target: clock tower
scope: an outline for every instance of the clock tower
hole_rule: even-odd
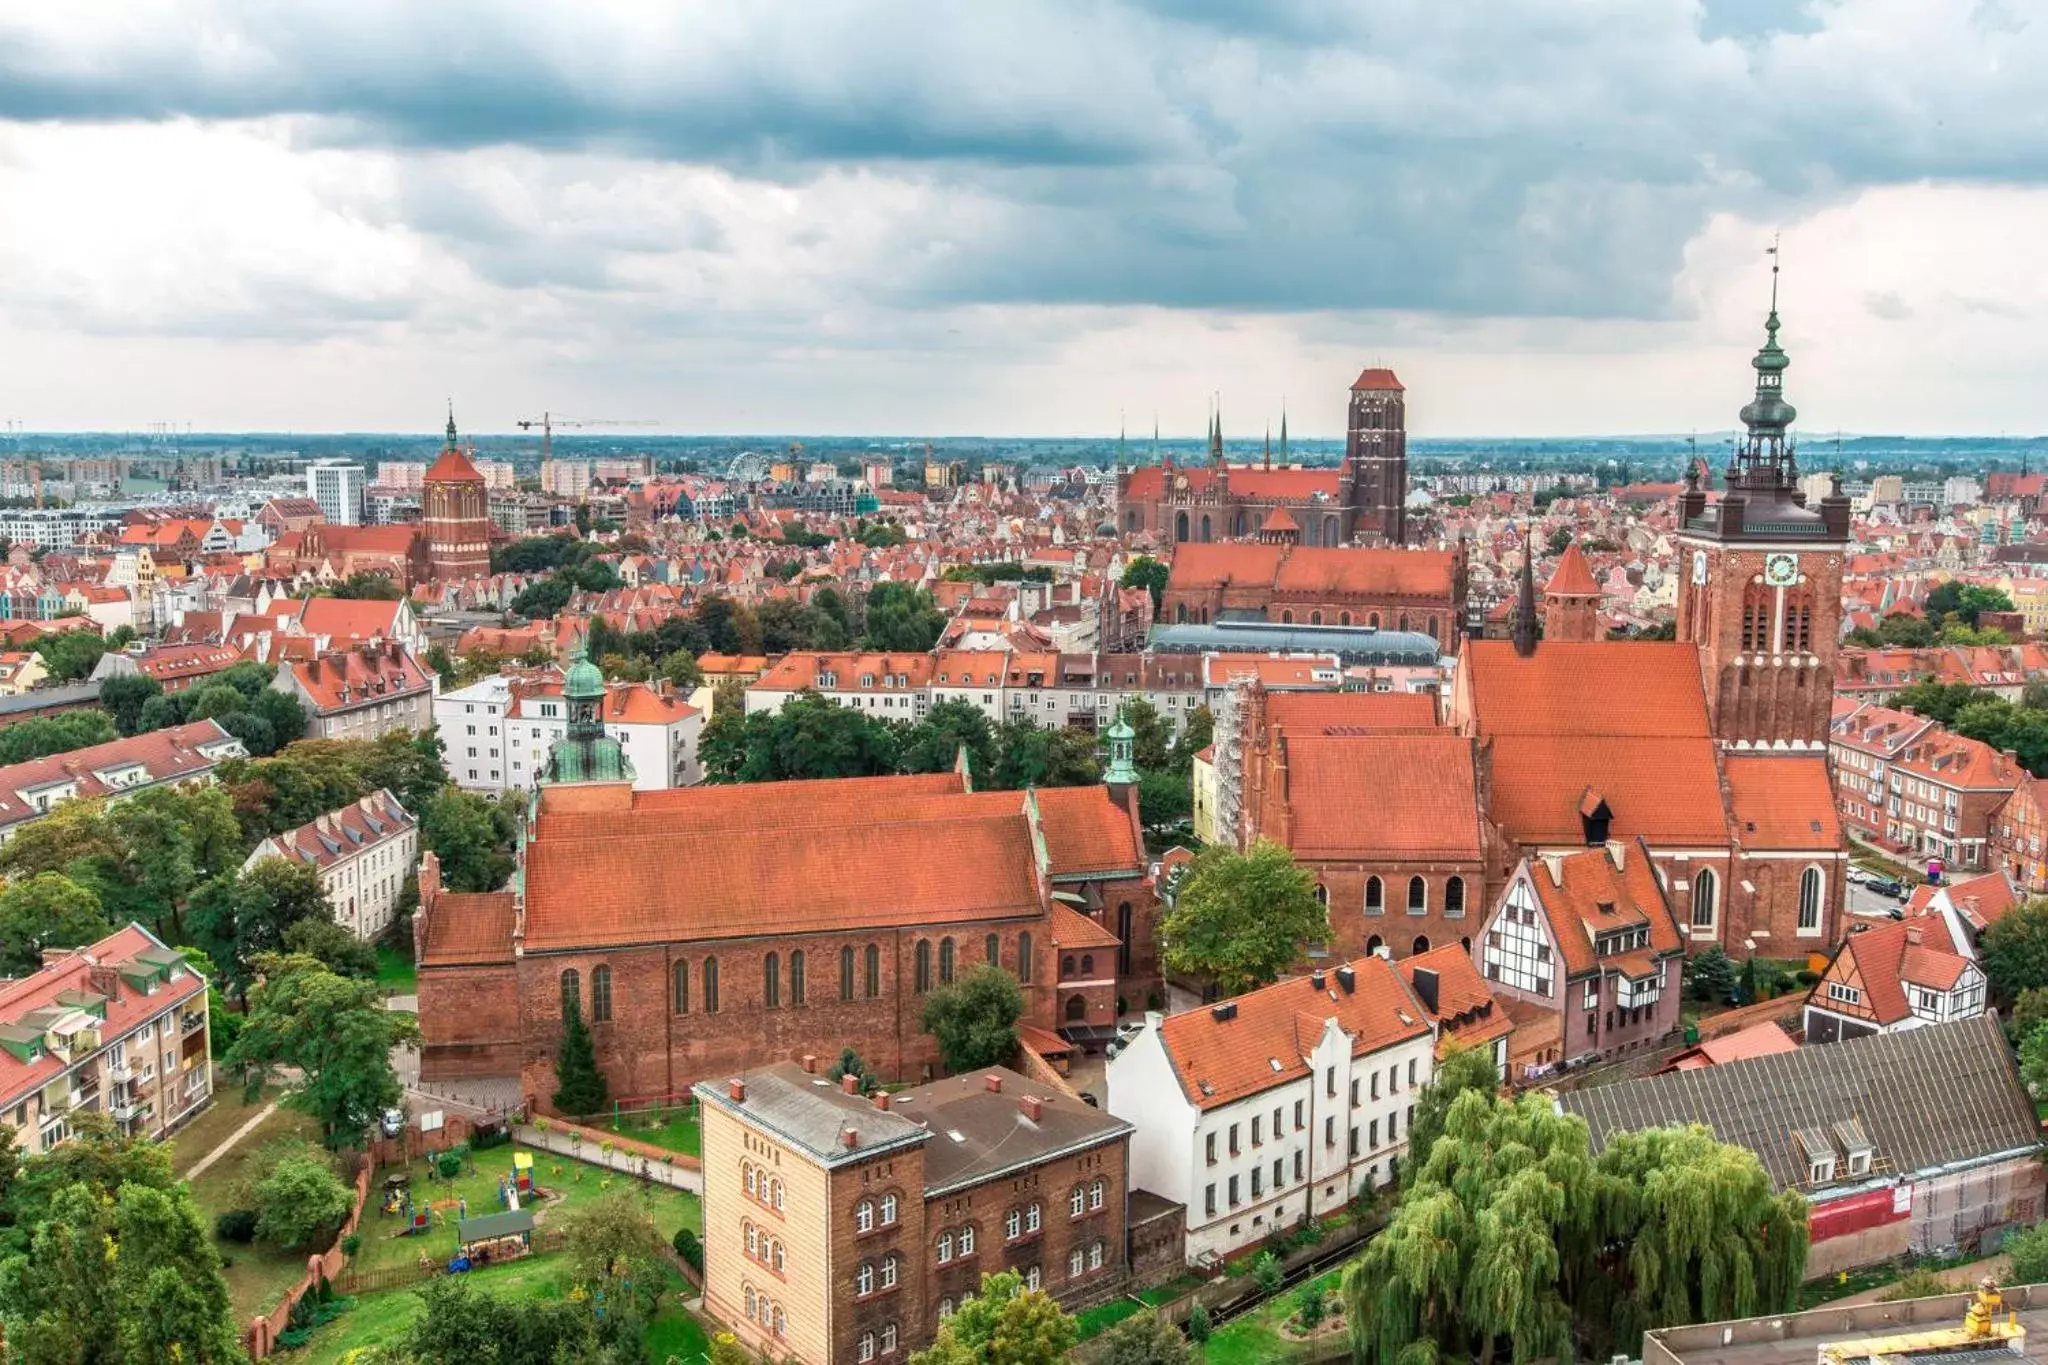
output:
[[[1677,639],[1696,644],[1710,721],[1722,746],[1738,751],[1825,752],[1841,613],[1841,580],[1851,512],[1837,477],[1817,507],[1811,507],[1799,485],[1795,445],[1788,431],[1797,413],[1783,393],[1789,357],[1780,346],[1774,265],[1772,306],[1766,322],[1766,341],[1751,363],[1756,373],[1755,397],[1740,411],[1745,429],[1724,472],[1722,496],[1710,505],[1699,465],[1689,468],[1679,500]]]

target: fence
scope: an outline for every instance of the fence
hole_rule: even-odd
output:
[[[348,1295],[400,1288],[422,1283],[446,1273],[444,1265],[433,1259],[420,1263],[382,1267],[372,1270],[348,1269],[330,1281],[337,1292]],[[562,1249],[567,1234],[560,1228],[539,1228],[533,1234],[533,1254],[544,1254]]]
[[[519,1143],[633,1177],[652,1181],[694,1193],[702,1192],[701,1163],[698,1158],[616,1134],[551,1118],[515,1126],[513,1133]]]
[[[347,1255],[341,1249],[343,1241],[357,1230],[368,1197],[372,1168],[372,1162],[366,1157],[358,1157],[353,1208],[338,1232],[333,1246],[326,1253],[308,1258],[306,1274],[285,1294],[279,1304],[268,1314],[254,1319],[245,1333],[245,1346],[252,1360],[260,1361],[272,1353],[279,1337],[288,1327],[292,1310],[303,1296],[322,1279],[333,1282],[347,1264]]]

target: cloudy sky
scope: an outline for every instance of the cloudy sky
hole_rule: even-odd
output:
[[[1782,231],[1789,388],[1809,430],[2012,433],[2048,430],[2048,0],[1119,0],[961,3],[630,0],[114,0],[0,8],[0,416],[34,429],[128,428],[166,420],[205,429],[424,430],[449,396],[467,426],[499,431],[543,408],[696,432],[1058,434],[1201,427],[1215,391],[1231,436],[1251,436],[1287,402],[1295,432],[1337,434],[1348,380],[1367,362],[1393,365],[1410,387],[1411,428],[1432,435],[1668,432],[1731,426],[1769,290],[1767,244]]]

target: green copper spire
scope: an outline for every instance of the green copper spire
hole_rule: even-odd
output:
[[[446,428],[446,448],[452,450],[457,448],[458,442],[457,428],[452,409],[452,397],[448,402],[448,412]]]
[[[1134,764],[1134,750],[1135,732],[1120,709],[1107,734],[1109,744],[1110,760],[1102,779],[1108,786],[1135,785],[1140,778]]]
[[[630,782],[636,774],[620,743],[605,732],[600,710],[607,692],[601,669],[588,660],[584,643],[579,640],[572,652],[571,665],[565,676],[563,694],[569,710],[565,735],[552,746],[541,781],[549,785],[600,782]]]

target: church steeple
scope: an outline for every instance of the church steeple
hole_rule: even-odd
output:
[[[1536,651],[1538,637],[1536,595],[1533,576],[1533,542],[1529,529],[1524,525],[1524,552],[1520,574],[1513,632],[1514,647],[1518,656],[1529,657]]]
[[[1740,412],[1747,434],[1737,450],[1737,470],[1753,483],[1761,479],[1787,484],[1796,481],[1796,459],[1788,432],[1798,412],[1784,397],[1784,377],[1791,360],[1778,341],[1780,323],[1777,302],[1779,268],[1774,247],[1770,309],[1766,321],[1766,340],[1751,361],[1757,377],[1754,397]]]
[[[1264,468],[1268,470],[1272,469],[1272,459],[1273,451],[1271,427],[1269,423],[1266,432],[1264,442],[1264,453],[1263,458]]]
[[[1220,394],[1216,401],[1212,417],[1209,454],[1212,465],[1220,467],[1224,461],[1224,452],[1220,413]]]
[[[1279,446],[1282,465],[1288,464],[1288,429],[1286,403],[1283,397],[1280,425],[1280,437]]]
[[[446,449],[451,450],[458,449],[458,437],[457,428],[452,408],[452,397],[448,401],[448,412],[446,428]]]

